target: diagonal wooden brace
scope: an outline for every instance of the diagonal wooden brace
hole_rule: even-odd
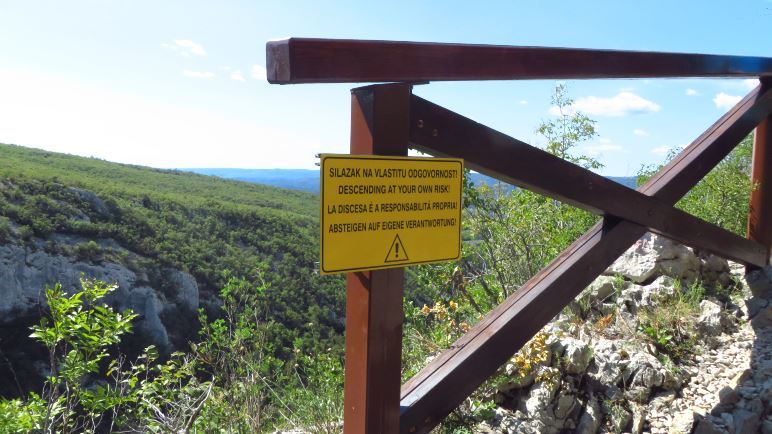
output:
[[[411,103],[411,125],[410,142],[415,148],[433,155],[450,155],[464,159],[468,167],[493,177],[551,197],[598,214],[611,215],[639,224],[651,231],[695,248],[707,251],[747,265],[765,266],[768,258],[768,250],[764,245],[739,236],[689,214],[655,197],[645,195],[567,161],[413,95]]]
[[[400,433],[427,433],[489,377],[584,288],[647,230],[644,226],[614,217],[605,217],[603,221],[592,228],[564,251],[557,258],[479,322],[449,349],[436,358],[425,368],[403,385],[401,395]],[[717,164],[764,118],[772,111],[772,95],[757,88],[723,116],[679,155],[638,190],[642,194],[653,197],[668,205],[672,205],[685,194]],[[490,156],[488,160],[476,161],[475,167],[484,172],[491,167],[500,167],[495,161],[503,156],[499,154]],[[427,152],[458,157],[461,150],[448,149],[437,152],[411,139],[417,147]],[[415,109],[420,109],[420,101],[414,98],[411,107],[411,119],[417,121]],[[418,125],[415,121],[411,129],[411,138]],[[539,171],[549,173],[549,168],[540,166]],[[469,146],[481,146],[479,142],[469,142]],[[449,133],[438,130],[438,137]]]

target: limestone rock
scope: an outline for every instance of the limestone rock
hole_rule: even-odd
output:
[[[667,392],[662,392],[656,395],[650,400],[649,405],[653,412],[660,413],[667,411],[670,407],[676,397],[676,391],[665,391]]]
[[[768,327],[772,326],[772,303],[765,307],[758,310],[755,315],[753,315],[751,319],[751,323],[754,328],[761,328]]]
[[[745,300],[745,304],[747,312],[747,317],[751,319],[755,317],[760,311],[766,308],[770,305],[770,300],[765,298],[759,297],[754,296],[749,299]]]
[[[725,321],[723,318],[721,305],[711,300],[702,300],[699,305],[701,313],[697,323],[700,330],[705,336],[716,336],[721,334],[723,329],[723,325]]]
[[[761,414],[757,412],[754,412],[743,409],[739,409],[732,414],[734,423],[734,429],[736,433],[756,433],[760,425],[760,420]]]
[[[631,247],[607,269],[605,274],[611,275],[620,274],[627,279],[636,283],[640,283],[652,280],[657,277],[659,270],[657,259],[660,253],[665,250],[669,250],[669,245],[663,245],[664,238],[648,233]]]
[[[671,423],[671,426],[667,434],[690,434],[694,426],[696,420],[699,416],[692,410],[690,409],[683,412],[676,414]]]
[[[762,424],[761,430],[762,434],[772,434],[772,420],[766,419]]]
[[[611,424],[615,432],[621,432],[625,431],[632,421],[632,414],[627,410],[620,406],[611,410],[609,416]]]
[[[660,276],[669,276],[688,284],[698,279],[709,286],[716,284],[725,285],[731,281],[730,276],[731,270],[727,262],[721,258],[711,255],[703,255],[697,256],[692,249],[658,235],[647,233],[630,248],[603,273],[611,276],[619,274],[634,283],[645,284],[653,281]]]
[[[526,413],[530,415],[535,415],[548,409],[555,395],[556,389],[554,386],[545,382],[540,382],[533,386],[529,395],[524,404]]]
[[[575,395],[569,394],[561,394],[555,401],[554,413],[557,420],[564,420],[568,418],[579,408],[579,404],[577,399]]]
[[[639,306],[647,307],[652,306],[658,303],[660,298],[674,293],[674,286],[672,278],[665,276],[660,276],[649,284],[642,287],[639,302]]]
[[[731,387],[727,386],[723,388],[718,392],[719,403],[725,405],[730,405],[734,404],[738,402],[740,398],[736,390]]]
[[[714,422],[706,418],[699,421],[695,430],[694,429],[694,434],[726,434],[727,431],[716,426]]]
[[[578,434],[596,434],[600,428],[603,418],[599,405],[596,399],[592,395],[589,399],[581,416],[575,432]]]
[[[647,353],[641,352],[636,352],[631,356],[628,370],[633,374],[631,384],[633,387],[638,386],[642,386],[649,390],[655,387],[661,386],[664,380],[663,367],[657,358]]]
[[[767,266],[762,269],[754,270],[745,275],[745,280],[750,289],[751,292],[754,296],[768,299],[772,299],[772,266]]]
[[[562,342],[565,348],[564,353],[565,367],[565,371],[570,374],[581,374],[585,372],[592,358],[592,348],[586,343],[580,340],[572,338],[565,338]]]
[[[610,297],[615,291],[615,278],[611,276],[599,276],[583,291],[577,299],[577,301],[581,301],[588,304],[593,304],[602,302]]]
[[[633,417],[631,431],[632,434],[640,434],[643,432],[646,420],[647,411],[645,407],[640,405],[633,405]]]
[[[104,301],[118,311],[131,309],[140,316],[135,322],[138,337],[143,345],[155,344],[162,352],[170,351],[175,345],[169,334],[182,336],[190,332],[189,323],[197,317],[196,311],[199,305],[199,290],[194,278],[186,273],[172,269],[162,270],[167,286],[165,290],[149,287],[145,277],[121,264],[104,261],[99,263],[83,262],[71,257],[50,253],[27,246],[4,244],[0,246],[0,325],[11,327],[20,319],[38,316],[41,307],[45,305],[44,288],[60,283],[66,291],[80,290],[80,276],[97,279],[119,286]]]

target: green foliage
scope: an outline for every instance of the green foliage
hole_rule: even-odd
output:
[[[31,393],[24,399],[0,400],[0,433],[29,432],[61,433],[92,432],[99,430],[127,429],[145,432],[178,432],[192,426],[210,390],[195,379],[195,367],[183,354],[175,353],[166,363],[156,363],[159,354],[151,346],[126,370],[122,358],[110,358],[108,348],[120,342],[121,336],[131,331],[131,321],[137,316],[130,311],[119,313],[99,302],[117,287],[100,281],[81,279],[82,291],[67,294],[59,284],[45,290],[49,316],[41,319],[39,324],[32,327],[31,336],[47,348],[51,373],[45,383],[42,394]]]
[[[464,232],[468,237],[464,246],[459,270],[452,271],[448,266],[423,267],[418,273],[418,282],[434,282],[428,285],[443,288],[438,292],[446,299],[458,297],[480,314],[487,312],[519,288],[596,221],[597,216],[524,189],[505,190],[495,185],[476,187],[467,182],[464,191],[465,199]],[[543,122],[537,130],[547,141],[546,151],[587,168],[601,168],[600,163],[591,157],[573,154],[577,145],[595,136],[594,122],[581,113],[574,112],[564,86],[558,85],[551,100],[560,113],[556,119]]]
[[[262,301],[269,289],[265,281],[255,287],[245,280],[231,277],[221,292],[223,317],[212,321],[201,311],[201,341],[194,346],[194,353],[203,370],[213,376],[215,385],[210,400],[204,408],[200,425],[205,431],[236,432],[260,432],[279,427],[313,427],[314,432],[327,433],[337,432],[342,413],[343,367],[339,350],[330,348],[319,353],[305,354],[297,347],[288,361],[273,357],[272,343],[266,339],[269,330],[278,324],[262,321]]]
[[[48,349],[51,372],[43,396],[47,403],[44,424],[44,431],[71,432],[85,428],[89,421],[79,410],[79,406],[89,416],[97,411],[98,400],[93,399],[95,392],[83,387],[88,376],[98,374],[101,362],[108,356],[107,347],[119,342],[121,335],[131,330],[131,321],[137,316],[128,310],[123,314],[114,312],[111,308],[95,302],[117,288],[98,281],[81,280],[82,291],[67,296],[59,284],[45,290],[50,318],[42,318],[40,324],[32,327],[33,332],[30,336],[43,344]]]
[[[642,309],[638,314],[640,320],[639,330],[650,343],[671,360],[680,361],[687,359],[693,354],[697,337],[695,318],[699,316],[700,311],[699,304],[705,297],[706,292],[704,288],[698,281],[685,288],[675,287],[672,295],[661,297],[653,306]]]
[[[83,243],[77,245],[75,250],[78,260],[83,261],[99,261],[102,257],[102,252],[100,247],[95,241],[91,240],[90,241]]]
[[[753,187],[750,181],[750,173],[753,141],[752,135],[747,137],[682,199],[677,203],[677,207],[704,220],[722,227],[739,235],[745,236],[750,193]],[[664,166],[644,166],[638,174],[638,185],[642,184]],[[671,161],[681,149],[673,149],[666,160]]]
[[[10,400],[0,399],[0,433],[6,434],[15,433],[21,434],[25,433],[38,432],[42,430],[44,419],[46,412],[46,403],[38,394],[31,393],[27,400],[17,399]]]
[[[0,243],[9,242],[12,234],[12,231],[9,218],[0,215]]]
[[[342,278],[322,277],[313,273],[318,254],[318,195],[170,170],[159,170],[0,144],[0,240],[7,238],[34,248],[40,244],[38,238],[50,241],[54,232],[83,240],[75,245],[51,241],[46,249],[52,253],[71,255],[86,261],[117,261],[150,278],[149,287],[162,288],[163,269],[170,267],[189,272],[195,277],[203,298],[214,294],[227,283],[225,269],[257,286],[261,277],[271,284],[262,299],[261,320],[277,322],[267,332],[278,357],[289,358],[288,348],[298,345],[305,351],[318,351],[342,345],[344,295]],[[12,233],[5,221],[18,225],[16,238]],[[99,244],[115,247],[100,249]],[[257,269],[265,270],[260,278]]]
[[[408,298],[405,305],[405,321],[403,347],[403,378],[410,377],[424,366],[428,357],[433,356],[449,346],[485,314],[517,290],[595,222],[597,216],[524,189],[505,189],[498,185],[477,187],[466,181],[464,191],[464,241],[460,263],[416,267],[408,273]],[[558,85],[551,101],[559,113],[556,119],[543,122],[536,131],[546,139],[546,151],[586,168],[601,168],[601,163],[591,157],[574,153],[577,145],[595,136],[594,121],[574,111],[564,85]],[[453,414],[443,425],[439,432],[462,432],[487,412],[477,412],[481,405],[466,405],[463,412]],[[470,400],[479,403],[487,402],[485,397],[495,389],[495,378],[481,387]],[[537,356],[517,358],[524,370]]]
[[[552,107],[559,113],[556,120],[543,121],[536,131],[547,140],[546,151],[561,158],[586,168],[597,169],[604,167],[598,160],[586,155],[573,155],[572,149],[579,143],[589,140],[597,135],[595,128],[596,122],[573,108],[573,100],[568,96],[565,84],[558,84],[551,98]]]
[[[113,289],[101,282],[83,281],[83,292],[68,294],[58,286],[46,291],[51,316],[33,329],[33,337],[50,349],[51,374],[42,393],[12,400],[0,400],[0,432],[118,430],[148,432],[261,432],[298,427],[315,432],[340,432],[343,387],[342,332],[343,302],[342,280],[312,274],[318,244],[316,196],[171,171],[159,171],[0,145],[0,242],[20,242],[32,246],[55,231],[86,240],[72,248],[48,243],[46,248],[91,261],[117,260],[158,280],[163,267],[174,267],[192,272],[204,293],[220,289],[221,310],[200,311],[201,334],[188,355],[176,353],[163,360],[151,346],[132,364],[107,352],[131,329],[132,312],[117,313],[98,302]],[[424,366],[428,358],[449,347],[488,311],[513,293],[597,220],[596,216],[526,190],[472,185],[467,176],[464,189],[463,252],[460,262],[409,268],[404,308],[403,379],[409,378]],[[685,210],[742,234],[747,206],[750,142],[746,140],[678,205]],[[695,337],[693,319],[705,292],[699,284],[680,291],[639,312],[641,336],[658,348],[664,359],[677,361],[690,356]],[[537,130],[546,140],[546,151],[587,168],[601,168],[598,160],[575,153],[576,145],[595,136],[594,121],[574,111],[564,86],[557,86],[552,101],[560,116],[542,123]],[[473,433],[473,424],[493,416],[492,394],[499,379],[496,375],[465,402],[437,431],[445,433]],[[536,375],[533,368],[547,359],[546,335],[539,335],[510,361],[524,375]],[[125,250],[100,249],[101,239],[112,239]],[[549,381],[553,371],[542,370],[536,381]],[[597,322],[605,328],[612,319],[609,314]],[[614,286],[618,292],[626,283],[618,276]],[[650,176],[656,168],[645,168],[640,179]]]

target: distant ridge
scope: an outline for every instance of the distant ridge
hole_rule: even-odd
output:
[[[314,193],[319,194],[319,171],[312,169],[308,170],[304,169],[240,169],[218,168],[193,168],[189,169],[178,169],[204,175],[215,176],[226,179],[236,180]]]
[[[268,185],[278,187],[315,193],[319,194],[319,169],[241,169],[219,168],[191,168],[181,170],[228,179]],[[478,173],[472,173],[472,181],[477,185],[483,184],[492,185],[499,182],[495,179]],[[608,176],[607,178],[631,188],[636,188],[636,177],[626,177]],[[507,190],[514,187],[506,185]]]

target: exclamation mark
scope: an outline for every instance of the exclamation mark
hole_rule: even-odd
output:
[[[399,243],[396,243],[395,246],[395,250],[396,258],[400,257],[399,256]]]

